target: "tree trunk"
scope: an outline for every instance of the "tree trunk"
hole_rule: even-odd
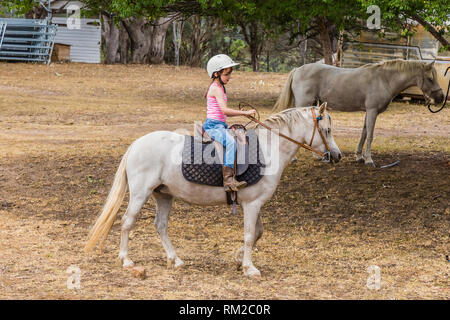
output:
[[[48,13],[47,12],[43,6],[39,5],[33,7],[30,11],[25,14],[25,18],[30,19],[43,19],[47,18]]]
[[[245,23],[241,22],[240,24],[244,38],[246,42],[249,46],[251,55],[251,63],[253,71],[255,72],[259,71],[259,61],[260,57],[264,44],[264,31],[260,29],[257,22],[250,22],[248,29]]]
[[[130,39],[131,55],[131,63],[149,63],[149,52],[151,45],[152,39],[152,35],[153,27],[150,27],[147,23],[148,19],[142,18],[133,18],[124,20],[123,23],[127,31],[128,35]]]
[[[115,60],[119,62],[122,64],[127,64],[129,60],[130,39],[129,38],[128,34],[122,22],[119,31],[119,41],[120,45],[119,52],[119,56],[117,60]]]
[[[113,64],[116,62],[116,58],[119,48],[119,28],[115,24],[112,18],[102,14],[103,24],[103,37],[105,41],[106,53],[105,64]]]
[[[204,37],[205,33],[202,27],[202,18],[197,15],[191,18],[191,22],[193,27],[192,33],[191,48],[189,54],[189,59],[188,64],[192,67],[200,67],[201,63],[202,49],[201,51],[202,45],[202,40]]]
[[[258,72],[259,70],[259,57],[257,53],[257,49],[251,46],[250,48],[251,52],[251,62],[252,68],[254,72]]]
[[[190,44],[189,57],[188,64],[192,67],[200,67],[202,60],[202,58],[207,50],[209,49],[209,41],[216,30],[222,28],[222,21],[215,19],[211,17],[202,17],[198,15],[194,15],[191,19],[192,27],[193,25],[192,35],[192,39]]]
[[[333,65],[333,54],[330,37],[328,30],[328,23],[325,17],[318,17],[317,20],[319,32],[319,37],[322,47],[323,54],[325,63],[331,65]]]
[[[307,45],[307,41],[308,41],[306,36],[302,35],[301,36],[301,41],[299,47],[300,54],[301,58],[301,65],[304,65],[306,62],[306,57]]]
[[[181,20],[175,20],[177,21],[173,21],[172,26],[173,24],[173,40],[175,55],[175,65],[178,66],[180,65],[180,50],[182,39],[182,31],[184,22]]]
[[[155,64],[159,64],[163,62],[165,50],[165,40],[168,29],[173,18],[173,16],[166,17],[162,17],[158,19],[155,26],[152,26],[152,39],[149,52],[149,62]]]

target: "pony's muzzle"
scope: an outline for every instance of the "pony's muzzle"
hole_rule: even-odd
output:
[[[433,100],[435,100],[435,104],[439,104],[443,102],[445,97],[444,98],[444,94],[442,90],[438,93],[438,94],[436,98]]]
[[[337,163],[341,160],[342,156],[340,152],[336,152],[332,150],[327,152],[326,152],[324,157],[323,157],[322,161],[330,163]]]

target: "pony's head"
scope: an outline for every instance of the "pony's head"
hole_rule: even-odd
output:
[[[311,139],[309,142],[310,146],[319,151],[323,153],[329,153],[330,161],[336,163],[340,161],[342,157],[341,151],[337,145],[334,140],[332,124],[331,117],[327,112],[327,103],[325,102],[318,106],[313,108],[314,112],[311,113],[311,122],[315,125],[312,128]],[[314,119],[314,114],[317,119]]]
[[[436,71],[434,67],[434,61],[430,63],[424,63],[422,71],[422,77],[419,77],[417,85],[422,91],[428,103],[437,104],[441,103],[444,99],[444,94],[437,81],[437,75]]]

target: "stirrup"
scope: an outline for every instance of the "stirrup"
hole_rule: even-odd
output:
[[[224,188],[225,192],[234,192],[234,190],[228,185],[224,185]]]
[[[235,184],[231,185],[224,185],[225,192],[237,192],[239,189],[244,188],[247,186],[247,182],[245,181],[236,181],[236,180],[234,181],[240,185]]]

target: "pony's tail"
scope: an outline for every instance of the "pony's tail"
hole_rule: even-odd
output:
[[[294,72],[298,69],[294,68],[289,74],[285,84],[279,97],[273,108],[273,112],[274,111],[281,109],[285,109],[291,106],[293,102],[293,97],[291,87],[293,79]]]
[[[127,188],[127,182],[126,165],[129,152],[131,148],[129,148],[122,158],[118,169],[115,175],[114,181],[102,211],[91,230],[88,237],[84,250],[86,252],[92,251],[98,242],[100,251],[101,250],[114,221],[125,195]]]

